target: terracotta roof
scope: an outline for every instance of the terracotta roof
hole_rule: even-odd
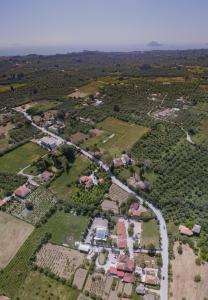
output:
[[[113,161],[113,165],[116,167],[120,167],[124,166],[124,165],[123,161],[119,158],[120,159],[114,159]]]
[[[15,195],[19,197],[24,198],[31,192],[31,190],[25,186],[21,186],[15,190]]]
[[[179,228],[180,233],[188,236],[192,236],[193,234],[192,230],[191,230],[187,227],[183,225],[180,225]]]
[[[155,285],[159,285],[160,281],[158,277],[157,276],[147,275],[145,277],[145,282],[146,284]]]
[[[130,259],[127,255],[119,255],[118,260],[117,269],[120,270],[127,272],[133,272],[134,270],[134,261]]]
[[[119,220],[117,224],[117,236],[118,234],[117,244],[118,248],[122,249],[127,247],[127,239],[126,228],[125,224],[123,220]]]
[[[8,300],[11,299],[3,295],[0,295],[0,300]]]
[[[120,277],[118,278],[123,278],[124,276],[124,272],[122,271],[117,270],[117,268],[116,268],[112,266],[111,266],[108,272],[112,275],[115,276]]]
[[[1,208],[4,204],[5,206],[6,201],[1,199],[0,200],[0,206]]]
[[[129,283],[133,283],[134,281],[134,274],[133,273],[129,274],[131,273],[125,273],[123,279],[124,282]]]
[[[41,175],[42,179],[46,180],[46,181],[50,179],[51,176],[52,178],[53,174],[53,173],[46,170],[47,171],[44,171]]]

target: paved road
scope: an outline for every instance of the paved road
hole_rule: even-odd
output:
[[[168,238],[166,224],[161,212],[161,211],[154,206],[149,202],[145,201],[149,208],[153,211],[157,218],[159,222],[161,242],[161,253],[163,264],[161,271],[161,279],[160,296],[161,300],[168,300],[168,265],[169,261],[168,254]],[[133,195],[142,203],[144,199],[133,191],[126,185],[116,178],[107,165],[106,165],[101,161],[97,159],[89,153],[83,149],[70,142],[69,142],[58,136],[35,124],[32,120],[31,116],[24,111],[16,109],[13,109],[22,113],[23,113],[26,118],[31,121],[32,125],[37,128],[44,133],[57,139],[64,143],[66,143],[74,147],[91,160],[98,164],[102,169],[106,171],[111,178],[112,182],[116,184],[124,190]]]

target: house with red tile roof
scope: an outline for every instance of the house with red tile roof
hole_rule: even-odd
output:
[[[117,268],[118,270],[131,273],[134,271],[135,266],[134,261],[130,259],[127,255],[119,255],[118,259]]]
[[[179,228],[179,232],[184,235],[188,236],[192,236],[193,234],[192,230],[185,226],[184,225],[180,225]]]
[[[119,220],[117,223],[117,246],[119,249],[123,249],[127,247],[127,237],[126,228],[124,220],[120,219]]]
[[[41,175],[41,179],[44,181],[48,181],[53,175],[53,173],[46,170],[47,171],[44,171]]]
[[[125,273],[123,278],[123,282],[128,283],[134,283],[135,277],[134,279],[134,274],[132,273]]]
[[[31,190],[24,185],[19,187],[15,190],[15,194],[17,197],[24,198],[30,193],[31,193]]]
[[[0,294],[0,300],[9,300],[11,299],[5,296]]]

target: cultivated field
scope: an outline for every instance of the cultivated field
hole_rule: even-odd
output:
[[[0,269],[5,267],[15,255],[21,246],[34,229],[33,226],[13,217],[11,215],[4,213],[0,211]]]
[[[68,279],[68,281],[71,277],[79,267],[83,264],[85,255],[79,252],[79,251],[63,247],[58,245],[54,245],[50,243],[46,243],[48,244],[44,244],[37,254],[36,256],[36,260],[35,264],[40,267],[49,269],[51,272],[57,275],[62,278]]]
[[[26,166],[46,153],[46,151],[35,143],[29,142],[4,155],[0,158],[0,168],[1,172],[11,173],[15,173],[20,170]]]
[[[87,279],[87,281],[84,288],[84,291],[87,291],[91,293],[96,294],[96,296],[98,296],[102,297],[103,300],[107,300],[109,295],[112,283],[112,279],[111,277],[107,277],[101,274],[95,273],[92,274],[94,275],[89,275]]]
[[[55,101],[41,100],[43,101],[38,101],[38,102],[27,110],[29,114],[34,115],[39,115],[47,111],[55,108],[59,105],[60,105],[60,102],[59,101]]]
[[[195,262],[196,257],[193,252],[191,248],[187,245],[183,245],[183,253],[181,256],[177,251],[178,243],[175,243],[174,248],[175,259],[171,261],[172,266],[173,278],[173,282],[171,283],[171,287],[170,291],[171,295],[170,299],[177,300],[181,300],[184,296],[184,299],[189,300],[202,300],[208,297],[208,286],[207,282],[208,274],[208,262],[201,266],[197,266]],[[202,275],[201,276],[201,281],[197,283],[194,280],[194,276],[198,274]]]
[[[24,300],[43,300],[41,299],[50,300],[59,300],[57,299],[66,300],[76,300],[79,294],[79,291],[65,285],[38,272],[30,272],[27,277],[18,294],[19,299]],[[18,298],[13,298],[16,299]]]
[[[11,204],[7,207],[7,211],[8,211],[15,216],[16,216],[34,225],[41,221],[41,218],[45,217],[46,213],[52,208],[53,208],[57,200],[53,195],[53,194],[46,189],[42,186],[40,187],[39,187],[23,200],[10,201]],[[29,211],[26,207],[25,203],[29,201],[33,204],[33,209]]]
[[[76,133],[71,136],[70,137],[70,141],[75,144],[77,145],[78,144],[82,142],[88,138],[89,136],[81,132],[78,132]]]
[[[19,88],[20,88],[26,85],[25,83],[14,83],[10,85],[9,84],[1,85],[0,86],[0,93],[10,91],[11,89],[11,85],[14,89]]]
[[[109,191],[109,195],[110,199],[114,201],[119,203],[119,207],[123,202],[126,202],[128,200],[129,194],[125,191],[122,189],[117,185],[113,183],[110,188]]]
[[[84,285],[87,274],[88,271],[86,269],[80,268],[76,271],[76,272],[74,276],[73,285],[74,286],[80,290],[84,289],[83,288],[83,284]]]

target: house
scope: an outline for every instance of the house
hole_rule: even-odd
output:
[[[198,235],[200,234],[201,230],[201,226],[196,224],[195,224],[192,229],[193,234]]]
[[[106,241],[109,233],[107,228],[101,227],[97,227],[96,229],[96,233],[94,239],[96,241]]]
[[[9,300],[11,299],[1,294],[0,295],[0,300]]]
[[[136,288],[136,293],[140,295],[144,295],[145,293],[145,288],[144,284],[139,284]]]
[[[1,207],[6,204],[6,201],[1,199],[0,200],[0,207]]]
[[[123,163],[124,166],[126,166],[130,164],[131,164],[132,161],[130,157],[126,154],[122,154],[121,159]]]
[[[119,218],[117,225],[117,246],[119,249],[123,249],[127,247],[127,237],[126,228],[124,220],[120,219]]]
[[[117,268],[113,266],[111,266],[108,272],[110,275],[117,277],[122,279],[123,278],[125,273],[122,271],[117,270]]]
[[[192,236],[193,234],[192,230],[191,230],[187,227],[183,225],[180,225],[179,228],[179,232],[184,235],[188,236]]]
[[[24,198],[32,191],[24,185],[19,187],[15,190],[15,194],[17,197]]]
[[[130,259],[127,255],[119,255],[118,259],[117,268],[118,270],[123,271],[128,273],[132,273],[134,270],[135,264],[134,266],[134,261]]]
[[[128,283],[134,283],[134,278],[135,280],[134,275],[133,273],[125,273],[123,278],[123,282]]]
[[[56,149],[60,144],[61,144],[63,143],[59,140],[51,136],[49,137],[50,136],[46,136],[40,139],[40,141],[41,145],[50,151],[52,151]]]
[[[142,278],[142,282],[143,282],[148,285],[155,285],[153,286],[158,285],[160,284],[160,278],[159,280],[158,276],[150,275],[145,275],[143,279]]]
[[[141,215],[141,213],[145,210],[141,209],[141,208],[140,204],[136,202],[135,202],[133,203],[132,203],[129,210],[129,214],[134,217],[137,217]]]
[[[78,249],[80,252],[87,253],[88,254],[91,249],[91,245],[82,243],[79,243],[79,245]]]
[[[85,185],[85,186],[87,189],[93,186],[94,184],[93,185],[93,181],[91,177],[92,176],[81,176],[79,181],[80,181],[81,184]]]
[[[53,176],[53,173],[46,170],[47,171],[44,171],[41,175],[41,179],[46,182],[47,181]]]
[[[123,161],[119,158],[115,158],[117,159],[113,159],[113,164],[115,168],[123,167],[124,165]]]

